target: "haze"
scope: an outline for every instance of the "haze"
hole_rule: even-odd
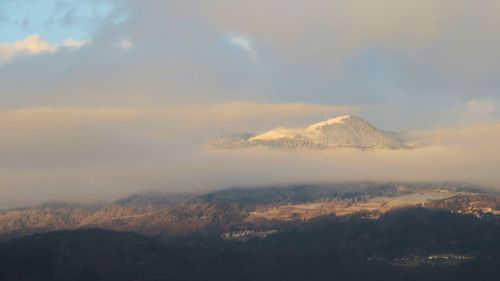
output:
[[[464,181],[500,188],[500,149],[500,83],[500,36],[499,1],[486,0],[479,3],[447,0],[265,1],[222,1],[34,0],[0,1],[0,206],[16,206],[52,200],[87,201],[106,201],[144,190],[195,191],[235,186],[341,181]],[[210,151],[204,146],[213,136],[245,132],[261,132],[278,127],[298,127],[343,114],[360,116],[382,130],[404,131],[429,141],[430,145],[420,149],[363,151],[352,149],[328,151],[278,151],[262,148],[233,151]]]

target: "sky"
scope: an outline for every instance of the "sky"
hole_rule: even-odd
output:
[[[500,177],[494,169],[500,165],[498,144],[500,139],[500,16],[500,2],[493,0],[477,2],[458,0],[312,0],[308,1],[272,0],[235,1],[181,0],[0,0],[0,169],[0,206],[22,205],[52,200],[109,200],[144,190],[183,191],[266,184],[350,180],[467,181],[500,188]],[[315,152],[278,152],[274,151],[208,152],[202,147],[212,136],[242,132],[261,132],[277,127],[298,127],[342,114],[352,114],[365,119],[380,129],[413,132],[433,140],[433,146],[413,151],[337,151],[319,154]]]

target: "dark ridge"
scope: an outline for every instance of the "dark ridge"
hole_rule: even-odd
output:
[[[394,184],[373,184],[343,183],[341,184],[306,184],[287,186],[233,188],[225,189],[206,194],[192,199],[190,202],[200,202],[212,204],[232,204],[236,203],[251,206],[255,205],[276,204],[290,203],[295,204],[311,202],[324,199],[343,198],[349,198],[365,196],[394,196],[397,192],[397,186]]]
[[[197,234],[171,239],[161,242],[134,234],[95,229],[55,232],[35,235],[0,243],[0,280],[62,281],[81,280],[103,281],[164,280],[228,280],[293,280],[376,280],[451,280],[455,281],[476,280],[498,280],[500,256],[500,245],[497,240],[500,235],[500,223],[496,220],[488,220],[437,210],[418,208],[408,208],[388,213],[377,220],[366,220],[361,214],[343,218],[331,217],[319,219],[289,228],[267,238],[255,238],[246,242],[226,241],[216,236]],[[448,257],[440,261],[428,261],[430,256]],[[466,260],[453,260],[454,257],[466,257]],[[405,263],[410,258],[413,263]]]

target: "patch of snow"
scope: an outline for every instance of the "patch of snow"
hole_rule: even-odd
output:
[[[284,128],[278,128],[272,130],[256,136],[249,139],[251,141],[259,141],[272,140],[276,140],[284,138],[290,138],[296,136],[297,134],[291,130]]]
[[[343,115],[345,116],[341,116],[334,118],[328,119],[328,120],[316,123],[311,125],[306,128],[306,131],[310,131],[317,130],[322,127],[331,125],[335,124],[339,124],[343,123],[346,119],[349,119],[353,116],[349,115]]]

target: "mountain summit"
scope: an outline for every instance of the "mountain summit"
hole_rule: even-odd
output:
[[[347,148],[370,149],[406,149],[418,147],[418,144],[409,141],[400,133],[380,131],[366,121],[358,117],[350,115],[345,115],[312,124],[304,128],[293,129],[283,128],[278,128],[259,134],[245,134],[227,137],[220,137],[215,139],[210,142],[210,147],[217,149],[234,149],[250,147],[262,145],[277,149],[284,149],[289,150],[306,148],[307,149],[324,149]]]

